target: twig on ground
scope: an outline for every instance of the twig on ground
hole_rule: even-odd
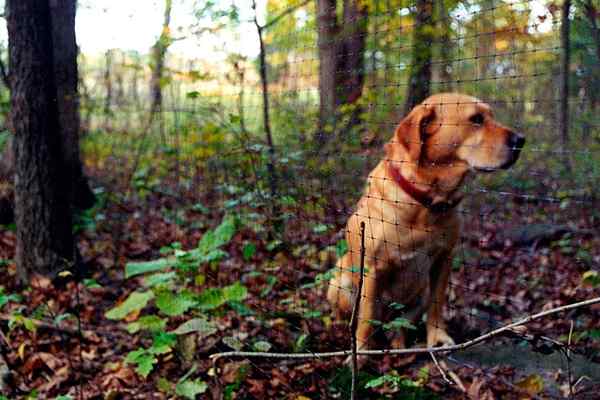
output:
[[[574,394],[573,385],[572,373],[571,366],[571,358],[570,349],[573,331],[573,319],[570,322],[570,328],[569,333],[566,350],[565,349],[565,354],[567,365],[567,375],[569,390],[569,399],[573,399]]]
[[[351,347],[352,384],[351,385],[351,400],[355,400],[357,397],[358,383],[358,373],[357,342],[356,333],[358,325],[358,316],[362,291],[364,272],[365,244],[364,245],[365,233],[365,223],[361,221],[360,228],[361,245],[360,250],[360,263],[359,278],[350,321]]]
[[[600,296],[587,300],[555,308],[534,314],[520,319],[515,322],[496,329],[473,339],[456,345],[437,347],[422,348],[398,349],[362,350],[357,351],[357,355],[379,356],[384,355],[435,353],[450,353],[468,348],[478,344],[507,331],[512,331],[515,327],[523,325],[538,319],[565,311],[600,303]],[[229,358],[234,357],[281,358],[300,359],[338,357],[351,355],[351,350],[345,350],[341,351],[337,351],[317,353],[280,353],[258,352],[236,351],[217,353],[211,355],[210,358],[214,360],[225,357]]]
[[[442,368],[435,355],[433,352],[431,352],[429,353],[434,363],[441,375],[444,381],[449,384],[451,385],[454,383],[450,380],[449,380],[443,368]]]

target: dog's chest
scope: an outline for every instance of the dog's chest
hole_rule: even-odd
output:
[[[389,300],[407,305],[417,301],[420,303],[428,303],[430,295],[430,288],[431,270],[434,263],[444,248],[443,244],[436,238],[429,238],[430,240],[419,243],[413,243],[409,246],[397,246],[386,251],[386,263],[383,271],[380,271],[384,279],[380,280],[382,287],[380,289]]]

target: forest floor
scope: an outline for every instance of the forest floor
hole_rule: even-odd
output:
[[[125,279],[124,268],[127,262],[160,258],[160,249],[179,241],[183,249],[194,248],[206,230],[219,224],[223,215],[216,210],[182,206],[168,194],[151,193],[143,201],[105,202],[81,222],[79,244],[85,265],[80,284],[68,275],[59,285],[37,276],[26,289],[17,284],[14,260],[15,235],[12,229],[0,229],[0,334],[0,350],[12,375],[9,398],[101,398],[174,398],[173,386],[187,377],[197,377],[207,384],[202,398],[223,394],[224,398],[287,399],[347,398],[351,373],[340,358],[302,360],[244,359],[223,359],[219,372],[214,370],[208,355],[238,347],[283,352],[315,352],[347,349],[350,345],[347,323],[332,321],[324,293],[327,285],[319,280],[332,266],[345,217],[323,217],[332,213],[305,214],[307,209],[287,209],[299,221],[321,221],[308,226],[288,220],[287,245],[265,240],[265,233],[251,224],[242,224],[223,249],[228,256],[217,263],[201,265],[203,279],[195,281],[194,291],[241,282],[248,290],[242,307],[224,306],[210,312],[215,329],[207,335],[191,336],[195,342],[191,359],[177,348],[157,355],[157,362],[145,379],[123,358],[151,340],[141,332],[128,333],[127,324],[139,319],[141,311],[131,313],[123,320],[108,319],[105,313],[143,285],[141,276]],[[463,238],[454,261],[446,318],[450,334],[460,343],[527,314],[599,296],[599,289],[581,279],[588,270],[600,270],[600,239],[589,206],[570,205],[568,216],[561,204],[528,202],[504,198],[496,204],[470,203],[464,207],[478,208],[478,213],[465,213]],[[361,372],[360,381],[371,387],[361,389],[360,398],[430,399],[487,399],[568,398],[572,390],[576,399],[596,398],[600,387],[600,305],[532,322],[523,333],[499,337],[480,346],[442,358],[446,380],[429,356],[420,356],[411,361],[390,355],[371,359]],[[568,363],[561,349],[542,339],[542,335],[566,343],[571,329],[572,357]],[[408,336],[412,346],[422,346],[425,334],[422,322]],[[170,319],[168,329],[175,329],[182,317]]]

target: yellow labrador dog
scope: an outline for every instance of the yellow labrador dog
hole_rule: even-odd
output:
[[[415,108],[400,122],[391,141],[385,145],[385,157],[368,176],[366,189],[346,227],[347,253],[338,261],[335,273],[329,284],[327,297],[338,317],[348,316],[352,308],[353,294],[358,284],[360,256],[360,223],[365,222],[365,275],[358,317],[357,340],[360,349],[367,349],[371,343],[374,327],[373,320],[385,321],[390,319],[395,309],[402,307],[403,317],[415,322],[427,311],[427,346],[448,345],[455,343],[446,331],[442,313],[446,300],[452,252],[459,238],[460,221],[455,208],[463,197],[460,191],[461,184],[470,171],[487,172],[508,168],[515,163],[525,142],[524,137],[496,121],[490,106],[473,97],[456,93],[444,93],[431,96]],[[405,346],[403,333],[399,332],[392,342],[392,347],[401,348]]]

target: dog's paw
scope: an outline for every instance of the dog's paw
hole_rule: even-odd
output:
[[[434,328],[427,331],[427,347],[446,346],[450,346],[455,344],[455,342],[448,334],[444,329],[440,328]]]

